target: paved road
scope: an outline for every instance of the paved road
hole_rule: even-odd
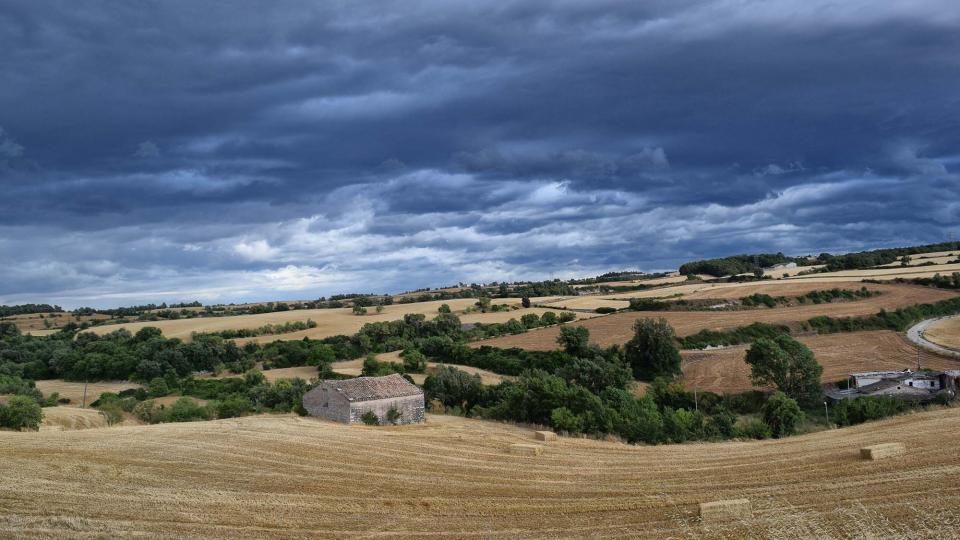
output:
[[[924,332],[930,325],[941,320],[953,318],[958,316],[951,316],[932,319],[924,320],[910,328],[907,332],[907,338],[911,341],[918,344],[925,349],[942,355],[960,359],[960,350],[942,346],[927,340],[924,336]]]

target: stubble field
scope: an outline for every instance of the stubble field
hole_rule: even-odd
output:
[[[960,350],[960,318],[956,317],[935,322],[926,328],[923,335],[928,340],[942,346],[955,349]]]
[[[525,538],[591,537],[674,538],[956,538],[960,488],[956,451],[960,438],[960,410],[946,409],[781,440],[646,447],[563,437],[538,457],[513,456],[504,450],[511,443],[533,443],[531,429],[453,417],[429,416],[426,425],[391,428],[349,427],[308,418],[263,416],[207,422],[36,433],[0,432],[0,472],[5,480],[0,505],[0,536],[35,538],[110,538],[139,536],[155,538],[368,538],[372,537]],[[747,497],[753,504],[753,517],[722,523],[701,523],[695,512],[699,502]],[[858,460],[859,447],[893,440],[907,443],[907,457],[878,462]]]

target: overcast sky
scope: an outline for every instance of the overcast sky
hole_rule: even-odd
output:
[[[617,269],[668,270],[689,259],[763,250],[799,254],[945,241],[960,219],[960,3],[954,0],[597,1],[238,1],[95,2],[14,0],[0,5],[0,303],[49,302],[71,307],[201,299],[206,302],[314,298],[340,292],[390,292],[449,283],[579,276]]]

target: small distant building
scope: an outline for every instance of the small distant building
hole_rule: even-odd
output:
[[[960,370],[938,371],[923,370],[915,372],[909,369],[899,371],[879,371],[854,373],[849,376],[846,389],[826,388],[826,396],[835,401],[866,396],[892,396],[900,399],[917,400],[927,400],[944,393],[951,399],[955,398],[960,384]]]
[[[424,422],[424,395],[422,389],[408,381],[397,373],[381,377],[360,377],[342,380],[324,380],[316,387],[304,395],[303,400],[304,407],[310,415],[350,424],[363,422],[362,418],[366,412],[373,412],[383,425],[390,422],[389,414],[392,408],[400,415],[391,421],[396,424],[408,424]]]

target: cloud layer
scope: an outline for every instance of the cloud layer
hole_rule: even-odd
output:
[[[803,253],[944,240],[960,221],[960,69],[960,4],[946,0],[838,3],[824,0],[617,2],[527,2],[518,2],[160,2],[108,5],[20,2],[0,5],[0,228],[0,303],[38,301],[101,306],[179,300],[232,301],[313,297],[348,291],[391,291],[465,281],[565,277],[623,268],[667,269],[692,258],[766,249]]]

